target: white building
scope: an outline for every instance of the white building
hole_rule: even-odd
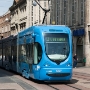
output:
[[[40,5],[34,6],[33,5],[33,0],[14,0],[13,4],[10,8],[11,14],[11,35],[15,35],[16,34],[22,30],[24,30],[24,29],[37,24],[41,24],[43,20],[44,14],[43,10],[38,6]],[[48,8],[48,1],[46,0],[41,1],[43,0],[39,1],[38,1],[43,8]],[[45,21],[45,24],[50,24],[50,12],[49,14]]]
[[[10,11],[7,11],[4,15],[0,16],[0,39],[5,38],[9,36],[10,36]]]

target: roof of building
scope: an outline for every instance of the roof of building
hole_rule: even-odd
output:
[[[0,17],[1,19],[4,15],[5,16],[10,13],[10,11],[9,9],[6,13],[1,16]]]

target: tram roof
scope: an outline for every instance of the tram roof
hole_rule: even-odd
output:
[[[45,30],[49,31],[47,30],[51,31],[49,30],[54,29],[60,30],[58,29],[65,30],[66,28],[69,29],[68,26],[64,25],[45,25],[41,24],[43,25],[35,25],[23,30],[18,33],[19,35],[19,36],[31,34],[35,29],[36,33],[39,29],[40,30],[44,31],[42,30],[47,31]]]

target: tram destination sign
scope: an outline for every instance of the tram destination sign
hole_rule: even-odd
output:
[[[65,37],[46,37],[46,42],[66,42],[67,41]]]

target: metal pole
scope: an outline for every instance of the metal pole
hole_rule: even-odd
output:
[[[49,13],[50,9],[49,7],[49,9],[45,9],[41,7],[41,5],[36,1],[38,0],[34,0],[40,7],[45,13],[44,16],[42,23],[43,25],[44,23],[44,21],[46,17],[48,11]],[[49,0],[48,0],[48,4],[49,4]]]

